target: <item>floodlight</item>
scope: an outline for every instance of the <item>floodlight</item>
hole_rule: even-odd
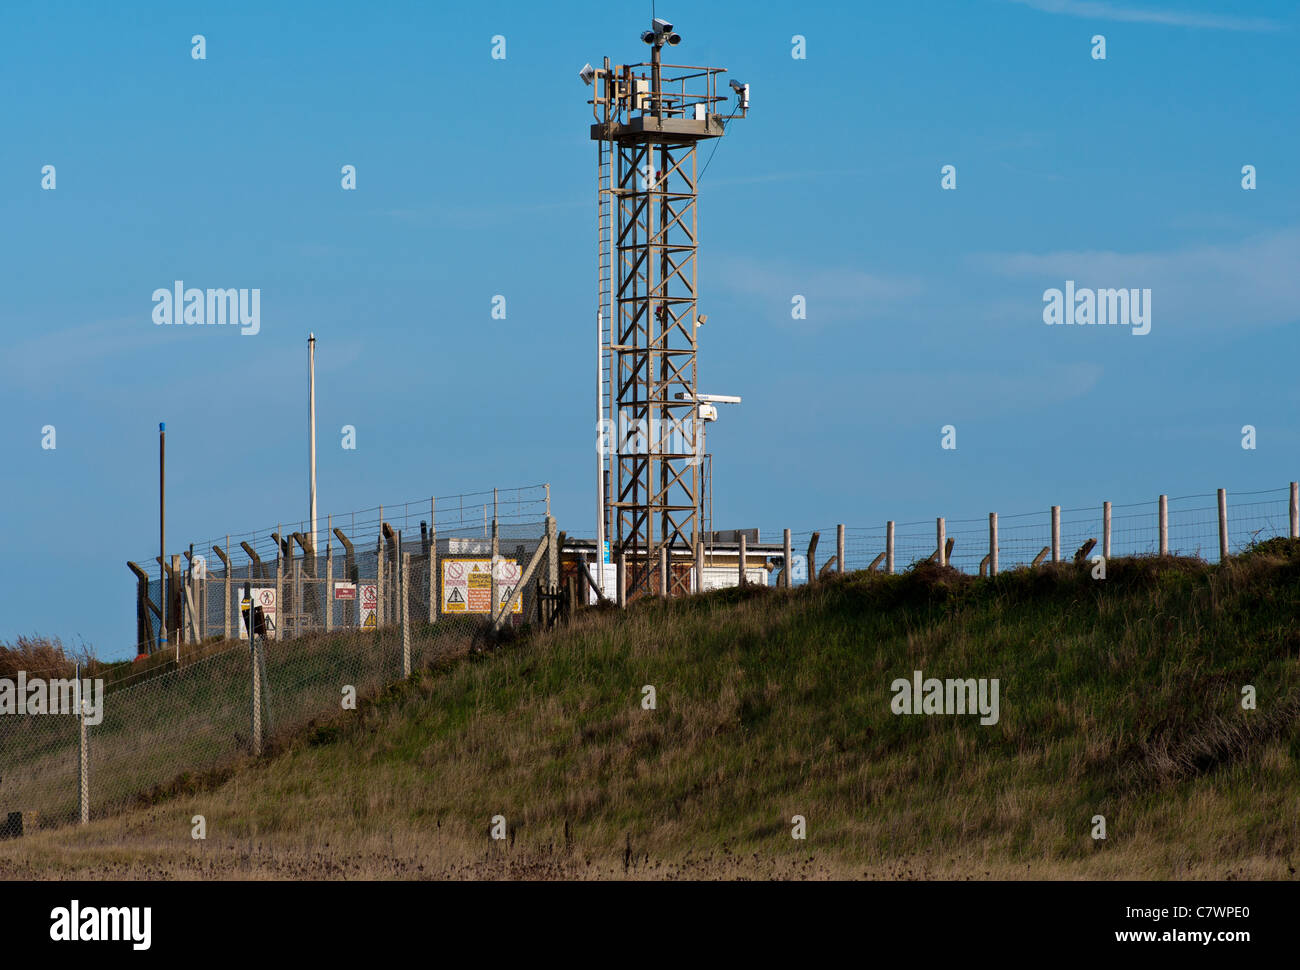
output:
[[[641,38],[646,44],[652,44],[655,42],[656,36],[653,31],[646,31],[642,33]]]
[[[697,316],[697,324],[701,326],[705,325],[708,318],[706,314],[701,314]]]
[[[666,36],[667,42],[671,45],[676,45],[681,42],[681,38],[679,34],[675,33],[671,33]]]
[[[595,69],[587,62],[579,73],[580,77],[586,85],[591,85],[596,75]]]

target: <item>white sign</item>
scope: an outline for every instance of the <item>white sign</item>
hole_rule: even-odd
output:
[[[367,629],[377,629],[377,611],[378,607],[377,592],[377,584],[361,585],[361,607],[359,611],[359,627]]]
[[[334,587],[334,600],[355,600],[357,597],[357,584],[350,582],[335,582]]]
[[[260,588],[251,589],[253,607],[261,607],[267,623],[266,635],[268,639],[277,639],[277,606],[276,591],[274,587]],[[235,593],[236,602],[240,609],[239,635],[241,640],[248,640],[247,614],[244,610],[245,601],[241,590]]]
[[[443,558],[442,563],[442,614],[490,614],[492,610],[492,562],[490,558],[475,558],[451,559]],[[522,568],[516,560],[498,559],[496,564],[497,608],[504,604],[520,581]],[[522,595],[515,603],[511,613],[522,614]]]

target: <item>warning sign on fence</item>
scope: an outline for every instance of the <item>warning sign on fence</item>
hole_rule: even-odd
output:
[[[359,626],[364,629],[377,629],[377,610],[378,606],[377,591],[377,585],[371,584],[360,586],[361,600],[361,607],[359,613]]]
[[[277,600],[275,587],[259,588],[253,587],[251,591],[253,606],[261,608],[263,615],[267,621],[267,637],[274,640],[277,635]],[[240,605],[240,614],[239,633],[240,639],[244,640],[248,638],[246,622],[246,614],[243,608],[245,601],[242,595],[242,591],[235,591],[235,599]]]
[[[334,585],[334,600],[355,600],[357,597],[357,587],[355,583],[349,582],[336,582]]]
[[[442,559],[442,613],[447,614],[491,614],[492,562],[491,558],[473,559]],[[496,569],[498,604],[504,604],[519,583],[522,569],[516,560],[498,559]],[[522,614],[522,596],[514,604],[512,614]]]

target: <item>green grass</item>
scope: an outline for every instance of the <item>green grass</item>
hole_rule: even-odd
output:
[[[352,859],[367,874],[494,873],[512,857],[560,860],[552,875],[620,873],[674,864],[682,874],[808,874],[894,876],[1292,877],[1300,851],[1300,725],[1300,541],[1272,540],[1221,567],[1172,557],[1112,560],[1105,580],[1091,579],[1091,565],[1063,564],[981,580],[924,564],[900,576],[859,573],[791,591],[740,588],[668,602],[637,602],[625,613],[587,610],[565,629],[531,635],[436,665],[353,712],[301,732],[277,754],[206,787],[184,786],[145,811],[0,851],[0,872],[98,871],[96,866],[150,864],[185,875],[254,840],[268,851],[267,874],[326,874]],[[927,677],[998,678],[1001,720],[983,727],[975,716],[895,716],[890,682],[919,668]],[[201,864],[187,829],[192,814],[205,814],[212,833]],[[489,819],[506,817],[512,849],[488,839]],[[642,685],[656,687],[657,710],[642,710]],[[1090,838],[1094,815],[1106,816],[1107,840]],[[807,819],[807,840],[791,839],[793,815]],[[1256,688],[1257,710],[1240,707],[1244,685]]]

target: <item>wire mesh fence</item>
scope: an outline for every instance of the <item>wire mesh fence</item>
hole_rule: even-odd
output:
[[[412,538],[404,532],[410,518],[360,520],[318,556],[282,544],[238,562],[230,554],[221,569],[190,568],[174,582],[185,603],[172,645],[130,663],[95,671],[99,683],[86,682],[84,714],[73,703],[35,705],[20,716],[0,716],[0,835],[108,815],[168,787],[230,764],[339,711],[445,655],[467,650],[518,587],[517,606],[500,616],[499,625],[519,624],[539,613],[537,586],[522,573],[553,529],[547,494],[540,487],[535,495],[516,489],[511,509],[497,497],[498,520],[479,523],[483,508],[494,509],[490,491],[435,518],[429,505]],[[72,678],[72,671],[51,669],[46,680],[27,670],[20,689],[36,698],[56,678]],[[266,635],[249,642],[248,608],[267,605]],[[359,548],[364,529],[373,528],[379,537]]]
[[[372,617],[375,624],[395,622],[395,582],[402,553],[413,553],[414,583],[428,590],[430,564],[442,557],[489,556],[494,530],[504,556],[528,556],[536,546],[540,525],[549,513],[549,485],[495,489],[382,506],[338,515],[318,516],[315,536],[307,520],[185,544],[183,553],[169,554],[165,570],[159,556],[137,558],[127,563],[137,578],[137,654],[150,653],[165,646],[239,637],[238,604],[245,582],[258,590],[258,598],[274,621],[273,637],[292,637],[362,625]],[[428,598],[412,602],[417,621],[435,615]]]
[[[1098,555],[1108,544],[1111,556],[1157,555],[1161,552],[1160,499],[1146,502],[1111,506],[1109,544],[1106,540],[1104,506],[1059,510],[1059,540],[1056,553],[1061,559],[1070,559],[1091,539],[1097,543],[1088,555]],[[1225,494],[1227,547],[1230,556],[1268,538],[1296,535],[1296,485],[1281,488]],[[1167,498],[1165,521],[1165,551],[1170,555],[1196,557],[1212,563],[1220,560],[1220,526],[1218,492]],[[998,564],[1000,571],[1028,566],[1053,555],[1052,510],[997,515]],[[949,566],[973,574],[986,567],[991,545],[989,517],[944,519],[944,539],[952,544]],[[934,557],[938,549],[938,519],[893,523],[893,562],[896,572]],[[807,582],[809,568],[819,571],[837,554],[837,526],[791,532],[793,583]],[[844,570],[887,569],[889,523],[875,527],[844,527]],[[761,530],[760,541],[771,546],[783,543],[783,530]],[[808,550],[814,534],[819,537],[811,564],[808,560]]]

